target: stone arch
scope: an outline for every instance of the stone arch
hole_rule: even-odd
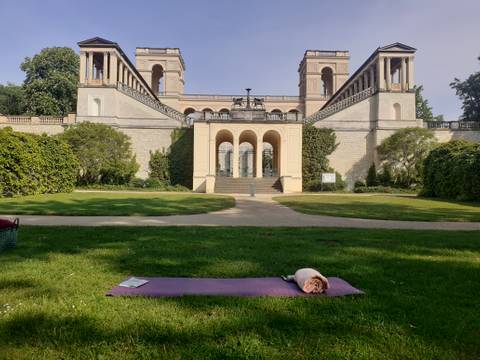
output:
[[[401,105],[398,103],[394,103],[393,106],[393,116],[394,120],[401,120],[402,118],[401,109]]]
[[[189,115],[194,113],[197,111],[194,108],[190,107],[189,107],[185,109],[183,113],[185,114],[183,115]]]
[[[331,96],[333,93],[333,69],[330,67],[323,67],[321,73],[321,81],[322,85],[321,90],[321,95],[326,96]]]
[[[154,93],[157,94],[163,94],[165,90],[164,87],[164,71],[163,67],[159,64],[155,64],[152,68],[152,76],[151,87]]]
[[[271,113],[282,113],[282,111],[280,109],[276,108],[272,110]]]
[[[278,131],[274,130],[268,130],[263,134],[262,139],[262,166],[263,176],[267,177],[272,176],[281,176],[281,135]]]
[[[216,159],[215,157],[216,165],[216,176],[222,176],[231,177],[233,174],[233,149],[234,137],[231,131],[224,129],[217,132],[215,137],[216,147]]]
[[[214,111],[210,108],[207,107],[203,109],[202,112],[210,112],[210,113]]]
[[[252,130],[243,130],[239,136],[239,152],[238,156],[239,160],[239,177],[256,177],[256,156],[255,156],[258,146],[258,141],[257,134]]]

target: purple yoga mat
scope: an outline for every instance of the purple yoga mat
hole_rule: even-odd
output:
[[[213,278],[173,278],[163,277],[159,278],[141,277],[137,278],[142,279],[149,280],[149,282],[137,288],[129,288],[117,286],[107,293],[107,296],[135,296],[158,297],[173,297],[189,295],[212,296],[268,296],[281,297],[304,296],[322,296],[333,297],[358,294],[363,294],[364,292],[355,288],[341,278],[333,277],[328,277],[330,287],[325,293],[318,295],[306,294],[301,291],[295,283],[287,282],[278,277],[256,278],[223,279]]]

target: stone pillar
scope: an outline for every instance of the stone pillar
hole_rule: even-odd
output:
[[[375,84],[374,71],[374,66],[371,66],[369,70],[370,74],[370,87],[375,88]]]
[[[233,162],[233,167],[232,171],[233,175],[233,178],[238,178],[239,176],[239,140],[238,135],[234,134],[233,145],[233,156],[232,154],[233,159],[232,164]]]
[[[353,94],[356,94],[358,91],[357,81],[355,80],[353,84]]]
[[[128,74],[127,67],[122,62],[123,70],[123,83],[128,86]]]
[[[88,62],[88,80],[90,80],[90,81],[94,79],[94,71],[93,54],[94,54],[93,52],[89,52]]]
[[[385,84],[384,63],[384,59],[383,57],[379,57],[378,61],[378,65],[377,74],[378,74],[377,78],[378,88],[382,90],[386,89],[385,88]]]
[[[103,63],[102,76],[103,84],[107,84],[108,76],[109,76],[108,71],[108,52],[105,52],[103,58]]]
[[[263,141],[257,139],[256,152],[256,178],[262,178],[263,176]]]
[[[110,55],[110,68],[109,81],[110,85],[116,85],[118,80],[118,75],[117,70],[118,66],[117,62],[117,58],[114,52],[111,52]]]
[[[212,176],[216,176],[216,168],[217,164],[216,153],[216,140],[215,138],[211,138],[209,144],[209,175]]]
[[[415,85],[414,80],[414,66],[413,57],[409,57],[408,60],[408,68],[407,66],[408,74],[408,89],[413,89],[414,85]]]
[[[386,86],[387,90],[391,90],[391,77],[392,79],[391,72],[391,58],[386,58]]]
[[[86,83],[86,63],[87,61],[86,54],[85,52],[81,52],[80,55],[80,60],[79,79],[79,83],[81,84]]]
[[[406,78],[406,58],[403,57],[401,60],[401,70],[400,75],[401,81],[401,87],[402,91],[405,91],[409,89],[407,89]]]
[[[365,90],[369,87],[368,80],[368,73],[366,70],[363,75],[363,90]]]

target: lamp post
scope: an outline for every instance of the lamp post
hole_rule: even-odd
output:
[[[247,102],[246,109],[251,109],[250,102],[250,91],[253,89],[249,88],[246,88],[247,94]]]

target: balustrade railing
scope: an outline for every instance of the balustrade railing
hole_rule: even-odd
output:
[[[235,115],[225,112],[203,112],[203,119],[208,121],[215,120],[219,121],[239,120],[262,121],[303,121],[303,113],[292,113],[270,112],[255,111],[251,114],[247,111],[239,111],[233,111]],[[243,117],[240,115],[245,115]],[[251,115],[253,116],[246,116]]]
[[[31,124],[32,122],[32,118],[28,116],[7,116],[7,122],[13,124]]]
[[[64,123],[64,119],[63,117],[45,116],[40,116],[39,119],[40,124],[44,125],[53,124],[62,124]]]
[[[305,122],[309,123],[313,123],[321,120],[332,115],[365,99],[373,95],[376,91],[375,87],[370,87],[353,95],[335,103],[330,105],[325,108],[318,111],[305,119]]]
[[[166,115],[171,118],[182,122],[188,125],[190,125],[191,120],[187,116],[180,112],[170,107],[151,97],[121,83],[118,83],[117,88],[121,92],[150,107]]]
[[[480,130],[480,121],[424,121],[424,127],[431,129],[440,129],[461,130]]]

